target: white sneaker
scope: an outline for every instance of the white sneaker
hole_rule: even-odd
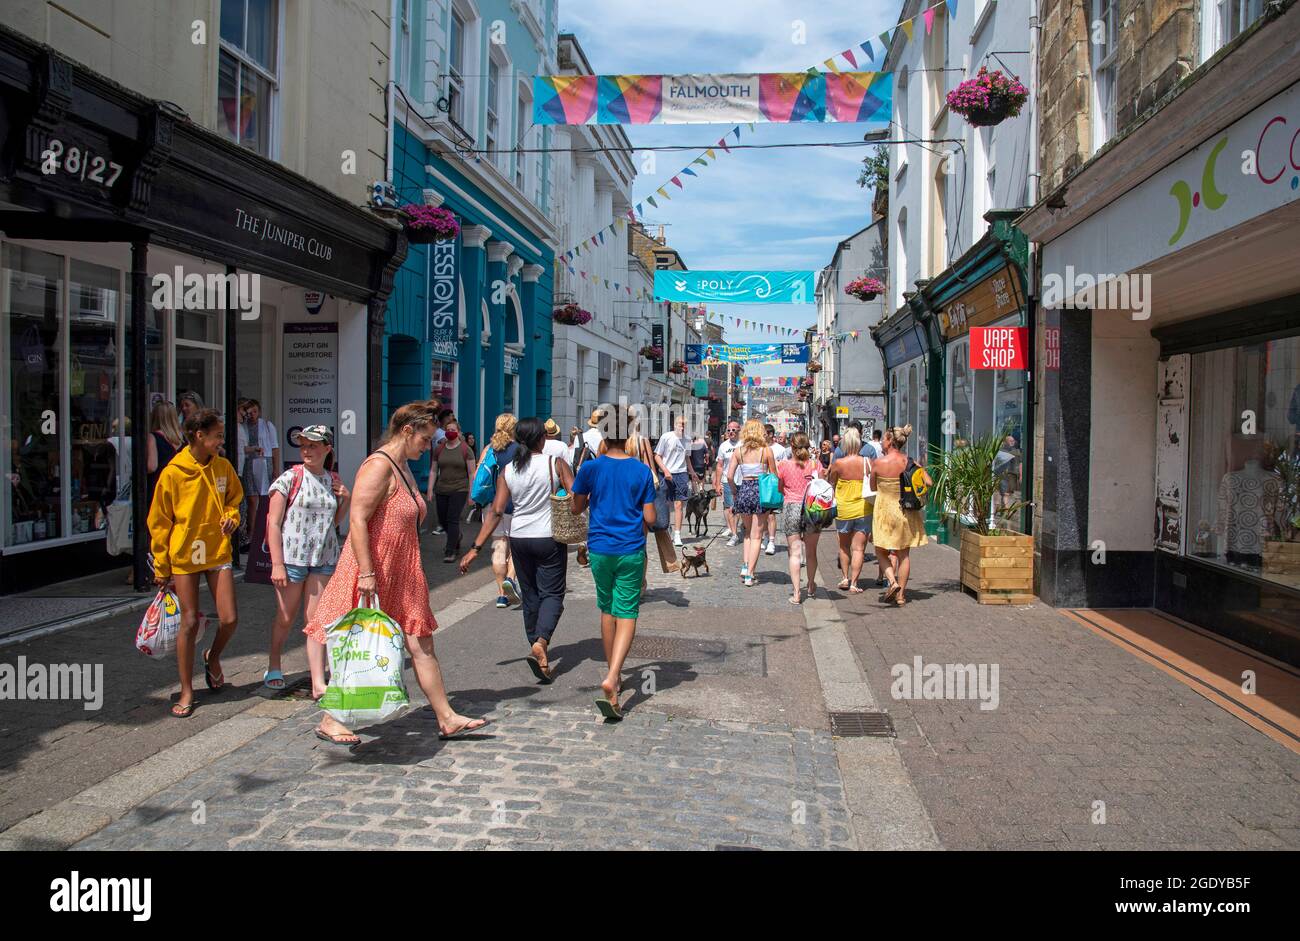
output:
[[[736,547],[739,542],[738,537],[733,533],[728,540],[726,544],[729,547]]]
[[[766,555],[774,555],[776,550],[775,549],[775,544],[773,540],[768,540],[766,547],[764,551]]]
[[[673,542],[674,547],[678,548],[682,548],[683,544],[681,539],[681,535],[679,530],[674,531]]]

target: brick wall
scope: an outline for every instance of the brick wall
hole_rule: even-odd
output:
[[[1039,86],[1041,195],[1050,193],[1092,156],[1091,0],[1045,0],[1040,10],[1042,29],[1040,40]],[[1121,0],[1118,4],[1118,54],[1116,104],[1116,128],[1121,135],[1195,67],[1197,58],[1196,0]]]

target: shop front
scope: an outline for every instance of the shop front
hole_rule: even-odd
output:
[[[145,447],[134,448],[156,404],[191,396],[229,416],[238,398],[255,398],[278,432],[281,465],[297,457],[287,435],[296,427],[317,422],[336,428],[340,467],[356,469],[375,430],[367,380],[376,365],[385,296],[405,245],[400,230],[276,165],[16,34],[0,29],[0,125],[5,132],[0,170],[0,331],[6,350],[0,361],[0,414],[4,414],[6,447],[0,450],[0,592],[7,593],[135,561],[138,586],[144,579]],[[136,534],[133,556],[108,557],[105,548],[105,503],[130,495]]]
[[[1151,606],[1294,665],[1300,665],[1300,261],[1294,235],[1300,228],[1300,83],[1277,90],[1277,74],[1254,74],[1244,86],[1231,63],[1260,61],[1257,43],[1282,41],[1274,23],[1202,73],[1137,131],[1081,169],[1070,192],[1116,192],[1112,200],[1080,204],[1065,220],[1038,206],[1024,222],[1042,245],[1046,429],[1041,544],[1045,599],[1059,606]],[[1133,154],[1152,154],[1156,139],[1176,151],[1153,170],[1134,161]],[[1243,153],[1256,162],[1256,173],[1236,172]],[[1224,104],[1208,116],[1198,102],[1208,97]]]

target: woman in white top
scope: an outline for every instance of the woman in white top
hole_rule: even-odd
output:
[[[324,425],[310,425],[294,435],[293,443],[299,448],[304,462],[282,473],[270,486],[266,546],[272,562],[271,580],[277,595],[277,611],[273,622],[268,668],[264,675],[264,686],[277,691],[285,687],[281,661],[282,650],[289,631],[305,598],[307,621],[314,615],[320,596],[335,569],[340,553],[337,527],[348,514],[349,492],[335,473],[323,469],[332,447],[333,433]],[[314,697],[319,699],[325,691],[326,646],[308,638],[307,647]]]
[[[281,461],[278,433],[273,423],[261,417],[258,400],[248,399],[245,406],[245,420],[237,423],[237,452],[236,467],[242,469],[246,466],[252,487],[246,490],[249,511],[248,520],[248,530],[251,535],[256,522],[260,499],[268,494],[270,483],[281,476]]]
[[[550,683],[554,677],[548,658],[547,650],[563,610],[567,573],[567,546],[553,539],[551,516],[551,495],[561,489],[571,492],[573,474],[566,460],[544,453],[546,431],[544,423],[538,418],[524,418],[515,426],[515,439],[518,445],[513,460],[506,464],[498,477],[496,496],[491,506],[485,509],[479,537],[460,563],[461,572],[466,573],[485,542],[490,538],[507,505],[514,502],[509,535],[510,550],[517,576],[526,636],[531,648],[527,663],[542,683]]]

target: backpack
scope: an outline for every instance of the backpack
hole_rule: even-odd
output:
[[[927,488],[924,482],[924,475],[922,469],[913,460],[909,458],[906,466],[899,479],[900,493],[900,506],[903,510],[914,511],[922,509],[923,505],[923,498]]]
[[[305,474],[305,464],[296,464],[291,469],[292,478],[286,501],[286,514],[293,504],[302,486]],[[332,482],[338,483],[341,479],[336,472],[330,471]]]
[[[487,447],[476,471],[471,488],[470,498],[473,503],[480,508],[490,505],[495,498],[497,481],[500,468],[495,449],[491,447]]]

